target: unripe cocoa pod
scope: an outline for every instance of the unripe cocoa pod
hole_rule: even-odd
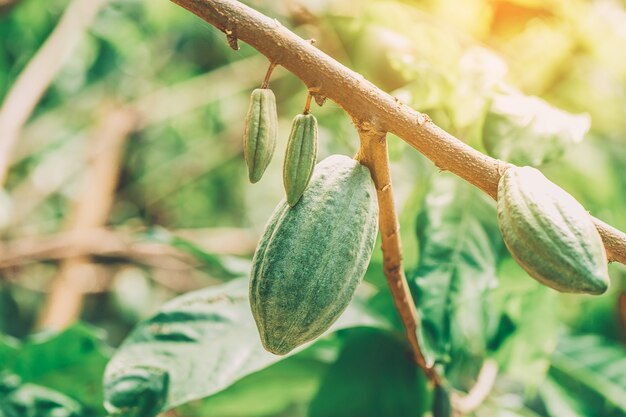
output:
[[[512,167],[507,170],[499,181],[497,199],[498,221],[505,243],[514,259],[534,278],[545,285],[562,292],[598,294],[604,293],[609,285],[607,259],[602,240],[589,214],[572,196],[550,181],[537,169],[530,167]]]
[[[368,168],[345,156],[333,155],[316,165],[310,184],[295,207],[290,207],[285,200],[279,203],[267,225],[253,259],[250,288],[251,309],[265,349],[276,354],[285,354],[322,334],[337,320],[349,303],[367,268],[376,238],[378,225],[378,208],[375,189]]]
[[[255,183],[260,180],[270,162],[274,152],[276,143],[277,121],[276,100],[273,92],[269,89],[258,88],[252,91],[250,105],[245,119],[244,138],[244,154],[248,169],[248,175],[251,183]]]
[[[287,146],[283,169],[283,178],[287,202],[292,207],[297,204],[308,184],[314,168],[317,156],[317,141],[318,131],[316,118],[311,114],[299,114],[293,119],[291,131]]]

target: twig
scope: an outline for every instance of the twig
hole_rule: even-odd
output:
[[[484,362],[479,373],[476,383],[466,396],[461,396],[454,392],[451,399],[454,410],[461,414],[469,414],[476,410],[483,403],[490,393],[495,383],[498,372],[498,366],[496,360],[488,359],[484,361]]]
[[[379,223],[384,261],[383,268],[395,305],[405,328],[407,337],[417,363],[434,384],[439,384],[439,377],[433,368],[428,366],[418,341],[417,336],[419,321],[414,301],[410,292],[403,268],[399,225],[395,208],[394,197],[391,182],[389,167],[386,133],[379,130],[369,122],[361,121],[356,121],[361,145],[356,159],[369,168],[376,188],[379,208]]]
[[[497,194],[497,186],[501,173],[502,162],[488,156],[457,139],[431,122],[427,115],[420,113],[398,101],[353,71],[347,68],[283,26],[275,19],[270,18],[235,0],[170,0],[197,15],[223,32],[236,28],[235,36],[253,47],[266,56],[270,61],[282,66],[298,77],[318,96],[328,97],[338,104],[355,120],[375,120],[380,129],[395,134],[434,162],[439,169],[450,171],[479,188],[495,199]],[[603,239],[609,259],[626,264],[626,234],[617,230],[594,218],[595,223]]]
[[[5,13],[9,11],[11,8],[18,4],[21,0],[0,0],[0,16]]]
[[[193,257],[167,244],[148,242],[138,233],[100,228],[95,229],[70,231],[44,237],[24,237],[0,243],[0,269],[7,269],[37,261],[52,261],[75,257],[95,257],[121,259],[128,259],[161,269],[174,270],[188,269],[197,265]],[[254,252],[258,237],[246,229],[224,228],[214,229],[186,229],[170,231],[172,235],[192,241],[206,251],[218,255],[249,255]]]
[[[52,236],[15,239],[4,243],[0,245],[0,269],[22,266],[34,261],[53,260],[61,260],[76,257],[93,257],[130,259],[151,266],[166,269],[187,269],[193,266],[193,258],[166,244],[143,242],[137,239],[133,234],[104,229],[93,229],[86,231],[80,230],[60,233]]]
[[[312,95],[311,93],[308,93],[303,112],[303,114],[308,115],[310,112],[310,107],[311,103]]]
[[[269,83],[272,73],[276,66],[275,62],[271,62],[266,72],[266,74],[262,83],[261,87],[262,89],[266,89],[269,87]]]
[[[101,227],[105,224],[113,203],[123,149],[128,135],[134,130],[138,116],[123,109],[113,111],[103,121],[93,138],[93,151],[100,156],[93,161],[85,177],[81,197],[70,219],[69,231],[88,231]],[[81,313],[86,273],[90,268],[89,257],[79,256],[66,259],[61,263],[58,275],[54,279],[39,320],[38,328],[61,329],[72,323]]]
[[[107,2],[104,0],[74,0],[68,7],[55,28],[46,41],[19,76],[8,93],[0,110],[0,187],[4,184],[10,163],[13,148],[22,128],[37,104],[67,58],[79,43],[84,33],[99,10]]]

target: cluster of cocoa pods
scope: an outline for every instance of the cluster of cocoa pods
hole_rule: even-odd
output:
[[[378,228],[378,208],[375,189],[368,168],[347,156],[333,155],[316,165],[318,128],[316,119],[309,111],[311,97],[309,93],[304,112],[293,119],[283,167],[283,175],[286,197],[276,208],[267,225],[253,259],[250,287],[251,308],[264,348],[276,354],[285,354],[322,334],[337,320],[350,301],[369,263]],[[589,214],[572,196],[550,181],[536,168],[510,166],[499,179],[497,198],[498,223],[505,243],[512,256],[530,275],[541,283],[562,292],[595,294],[603,294],[609,285],[606,251],[601,238]],[[253,184],[260,180],[274,154],[277,130],[276,98],[264,81],[264,86],[252,92],[244,133],[244,152],[250,180]]]
[[[254,256],[250,284],[250,305],[264,348],[275,354],[286,354],[299,346],[320,336],[335,322],[347,307],[364,275],[370,260],[378,229],[378,207],[375,188],[368,168],[351,158],[341,155],[332,155],[316,165],[318,133],[317,120],[309,111],[311,99],[309,94],[303,113],[296,116],[293,120],[283,166],[283,179],[286,196],[277,206],[266,227]],[[260,180],[268,165],[275,150],[277,127],[276,102],[273,92],[266,87],[253,90],[244,128],[244,152],[250,181],[254,183]]]
[[[260,180],[271,160],[276,146],[277,122],[276,100],[273,92],[268,88],[258,88],[252,92],[250,104],[245,122],[244,139],[244,154],[248,169],[249,182],[255,183]],[[318,128],[316,118],[309,112],[310,100],[309,94],[304,112],[293,119],[291,131],[288,142],[283,167],[283,179],[288,204],[293,207],[298,203],[310,180],[317,157]]]

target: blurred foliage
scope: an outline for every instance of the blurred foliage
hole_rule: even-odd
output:
[[[92,150],[91,139],[106,116],[124,104],[141,111],[141,122],[126,143],[119,171],[120,177],[106,226],[122,236],[132,235],[134,254],[118,253],[91,257],[96,273],[86,275],[83,321],[57,334],[35,332],[48,286],[59,274],[59,259],[44,256],[0,269],[0,417],[104,417],[102,380],[110,349],[125,340],[108,366],[126,370],[114,385],[107,375],[107,397],[148,415],[190,401],[177,409],[181,417],[222,416],[423,415],[435,402],[437,414],[447,413],[442,393],[429,392],[420,373],[406,359],[407,349],[382,271],[382,254],[374,252],[356,309],[366,316],[346,316],[350,327],[364,324],[385,329],[344,329],[285,359],[262,353],[246,304],[245,278],[256,240],[282,193],[282,159],[292,117],[301,111],[307,94],[304,84],[280,67],[270,82],[278,100],[279,130],[275,160],[257,185],[248,184],[240,145],[249,92],[261,83],[267,61],[243,42],[234,52],[220,32],[171,2],[151,0],[110,0],[98,15],[45,94],[22,133],[5,188],[0,195],[0,225],[3,242],[60,236],[79,204]],[[626,3],[615,0],[476,0],[252,1],[246,3],[284,24],[305,39],[316,38],[316,46],[479,150],[514,163],[537,165],[599,218],[626,230],[626,58]],[[496,230],[493,203],[464,182],[438,171],[427,159],[394,137],[389,137],[393,179],[400,216],[405,264],[424,323],[420,338],[452,388],[469,390],[485,357],[497,360],[500,379],[475,416],[626,416],[625,351],[626,315],[617,302],[626,290],[626,268],[611,264],[612,289],[601,297],[561,295],[534,282],[508,255]],[[2,99],[54,28],[70,0],[20,0],[11,8],[0,8],[0,95]],[[320,122],[320,160],[332,153],[355,155],[359,141],[350,119],[333,101],[311,109]],[[215,303],[184,304],[200,294],[223,294]],[[255,351],[258,359],[246,362],[241,350]]]
[[[430,362],[444,364],[446,376],[455,387],[469,389],[487,352],[487,346],[493,327],[490,322],[493,315],[487,297],[491,289],[497,285],[496,269],[498,256],[503,245],[498,229],[494,203],[477,189],[451,174],[443,174],[435,177],[417,221],[417,233],[420,243],[420,262],[415,274],[416,294],[418,306],[423,318],[421,331],[426,355],[430,357]]]

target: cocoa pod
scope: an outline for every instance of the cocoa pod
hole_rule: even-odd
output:
[[[368,168],[347,156],[335,155],[327,158],[316,166],[310,183],[298,204],[292,209],[284,199],[277,207],[267,225],[253,259],[250,288],[251,308],[264,348],[275,354],[285,354],[322,334],[336,321],[348,305],[367,268],[376,238],[378,225],[378,208],[375,189]]]
[[[276,99],[274,94],[270,89],[258,88],[253,91],[251,95],[251,99],[247,115],[245,120],[244,135],[244,154],[248,170],[249,181],[254,184],[260,180],[271,160],[274,152],[276,143],[277,123]]]
[[[550,181],[537,169],[530,167],[512,167],[507,170],[499,181],[497,198],[498,222],[506,245],[514,259],[534,278],[543,284],[559,291],[574,293],[603,294],[607,289],[609,282],[606,253],[602,240],[588,212],[572,196]]]
[[[311,114],[300,114],[294,118],[287,146],[283,169],[283,180],[288,204],[292,207],[296,205],[300,199],[310,180],[315,164],[317,156],[317,141],[318,131],[316,118]]]

